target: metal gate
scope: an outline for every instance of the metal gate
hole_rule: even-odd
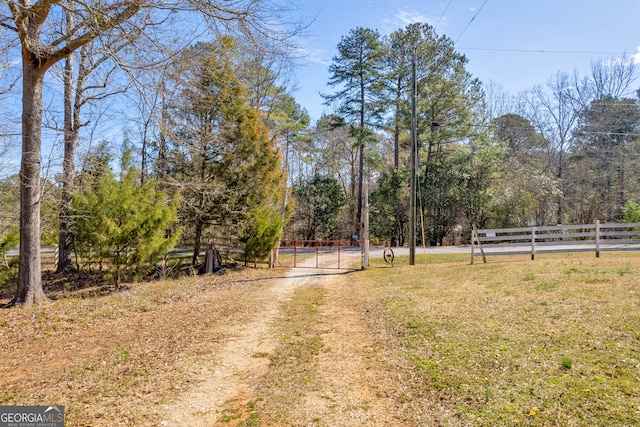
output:
[[[277,249],[276,266],[280,267],[299,268],[340,269],[356,270],[362,268],[363,262],[363,253],[358,241],[351,240],[281,240],[279,248]]]

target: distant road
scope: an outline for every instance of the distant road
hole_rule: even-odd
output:
[[[536,254],[540,254],[556,252],[595,252],[594,244],[587,244],[585,245],[564,245],[542,246],[536,247]],[[471,251],[471,245],[464,245],[460,246],[450,246],[426,247],[426,254],[443,254],[466,253],[470,255]],[[517,253],[521,254],[530,252],[531,247],[529,244],[523,244],[522,247],[514,246],[499,248],[494,247],[485,249],[486,255],[505,253]],[[640,251],[640,246],[627,244],[616,244],[614,242],[601,244],[601,251],[614,251],[635,250]],[[409,247],[392,247],[395,256],[409,256]],[[370,257],[382,257],[385,247],[370,247]],[[173,250],[174,254],[178,254],[184,256],[192,254],[192,249],[188,248],[181,248]],[[41,247],[42,254],[54,254],[54,247]],[[18,249],[13,249],[6,252],[6,256],[19,256]],[[425,253],[425,248],[418,246],[416,248],[416,257]],[[476,247],[476,256],[480,256],[480,250]],[[309,251],[315,251],[313,248]]]
[[[539,244],[536,248],[535,254],[545,254],[563,252],[563,253],[578,252],[593,252],[595,257],[595,247],[593,243],[589,243],[582,245],[564,245],[560,244],[548,245]],[[531,244],[524,244],[516,246],[495,247],[485,248],[485,255],[512,254],[531,254]],[[627,251],[640,251],[640,245],[636,244],[632,244],[616,243],[614,239],[613,241],[600,243],[600,252]],[[465,245],[462,246],[427,247],[425,253],[429,254],[466,253],[471,255],[471,245]],[[409,247],[393,247],[394,255],[409,255]],[[384,248],[375,247],[370,249],[370,256],[377,257],[382,255]],[[416,247],[416,256],[423,254],[425,249],[421,247]],[[475,251],[476,256],[480,256],[480,249],[476,246]]]
[[[470,246],[441,246],[437,247],[426,247],[426,254],[436,254],[459,253],[470,253]],[[410,247],[391,247],[395,255],[409,255],[410,251]],[[371,247],[370,250],[370,255],[381,256],[385,248],[381,247]],[[416,255],[423,254],[425,251],[425,249],[421,247],[416,247]]]

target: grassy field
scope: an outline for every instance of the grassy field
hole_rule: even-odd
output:
[[[439,423],[446,425],[487,425],[632,426],[640,422],[640,255],[625,253],[608,253],[598,260],[591,254],[540,255],[534,262],[525,257],[493,257],[488,264],[470,265],[463,255],[447,255],[427,258],[427,264],[390,268],[381,263],[358,275],[357,288],[371,297],[384,309],[388,322],[399,338],[399,352],[409,361],[414,373],[413,400],[418,401],[437,401],[443,409]],[[406,265],[408,261],[400,259],[395,265]]]
[[[637,426],[640,414],[640,253],[607,253],[597,260],[592,254],[540,255],[534,262],[525,256],[490,257],[487,264],[469,265],[468,254],[439,255],[417,256],[417,266],[408,266],[407,258],[397,257],[394,268],[375,258],[368,270],[339,275],[326,282],[306,282],[278,301],[278,320],[269,329],[275,350],[247,357],[270,360],[248,403],[231,403],[217,425],[330,425],[339,408],[348,421],[351,396],[326,395],[323,386],[333,382],[330,357],[361,359],[369,376],[352,376],[356,389],[377,391],[369,399],[384,398],[391,415],[403,425],[428,426]],[[68,426],[160,425],[164,407],[208,378],[227,341],[240,339],[242,327],[259,318],[269,304],[284,275],[283,270],[240,269],[227,275],[128,285],[117,291],[101,287],[81,289],[77,283],[61,284],[50,294],[55,300],[37,308],[0,310],[0,405],[61,404],[67,408]],[[343,354],[337,340],[354,339],[344,332],[337,334],[335,325],[345,324],[335,313],[349,313],[359,338],[347,346],[353,354]],[[327,412],[309,419],[308,396],[318,392]]]

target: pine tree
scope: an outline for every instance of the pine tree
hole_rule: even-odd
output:
[[[375,140],[372,129],[378,122],[382,113],[379,101],[379,93],[381,80],[380,71],[382,46],[379,33],[375,30],[358,27],[342,38],[337,47],[339,54],[333,58],[332,63],[329,68],[331,75],[328,85],[341,87],[336,93],[329,95],[323,95],[326,104],[339,103],[338,112],[352,127],[352,133],[356,140],[359,148],[358,171],[358,192],[357,209],[353,227],[352,234],[360,234],[361,230],[364,177],[364,162],[365,145],[370,144]]]
[[[281,195],[282,174],[279,155],[256,106],[250,106],[246,90],[236,77],[226,49],[230,49],[229,43],[210,44],[202,42],[189,51],[190,68],[181,75],[186,76],[181,83],[184,89],[178,102],[172,108],[175,118],[175,148],[170,155],[170,178],[173,184],[183,189],[184,200],[180,212],[183,221],[190,229],[194,243],[193,264],[197,262],[202,242],[212,225],[237,233],[251,210],[265,201]]]
[[[135,270],[140,273],[143,267],[150,265],[174,246],[179,236],[178,232],[168,233],[177,221],[177,196],[170,202],[165,192],[157,191],[155,181],[148,179],[140,183],[140,172],[132,167],[125,160],[119,180],[110,169],[97,178],[87,180],[89,184],[80,189],[74,197],[72,211],[75,219],[72,228],[75,239],[74,248],[78,256],[88,260],[90,265],[93,256],[97,255],[100,262],[107,261],[114,265],[116,276],[116,283],[120,284],[123,270]]]

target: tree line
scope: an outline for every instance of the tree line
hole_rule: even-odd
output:
[[[291,234],[328,238],[360,233],[362,223],[361,210],[363,181],[368,184],[372,239],[392,245],[404,245],[409,235],[411,129],[415,125],[417,136],[417,214],[427,245],[441,245],[457,236],[468,236],[472,224],[489,228],[623,221],[633,217],[640,194],[638,174],[640,115],[636,65],[628,58],[593,61],[589,75],[559,71],[544,83],[517,95],[508,94],[493,83],[483,84],[466,71],[467,58],[456,51],[450,38],[437,34],[429,24],[411,24],[386,36],[368,28],[356,28],[342,38],[331,66],[329,86],[338,90],[324,96],[328,104],[336,107],[333,115],[322,117],[311,131],[311,138],[298,143],[296,177],[290,184],[302,194],[320,193],[336,202],[343,200],[327,188],[341,187],[345,198],[343,210],[333,209],[333,218],[327,218],[324,210],[329,201],[316,198],[310,202],[316,206],[314,223],[298,214],[289,225]],[[411,97],[415,63],[415,100]],[[412,115],[412,102],[416,102],[416,114]],[[419,244],[423,234],[417,229]]]
[[[175,141],[188,141],[187,145],[171,151],[160,149],[158,157],[176,153],[175,182],[184,183],[187,178],[214,186],[192,199],[189,184],[183,193],[174,188],[165,189],[167,197],[185,197],[179,209],[199,215],[186,225],[193,228],[198,243],[200,231],[228,213],[225,223],[248,230],[245,219],[253,214],[256,219],[266,211],[271,192],[266,184],[261,193],[245,190],[256,181],[249,179],[255,174],[276,185],[280,173],[270,170],[279,163],[265,124],[259,119],[260,107],[229,72],[231,63],[225,58],[216,64],[216,52],[199,56],[194,42],[207,36],[217,41],[222,49],[229,48],[226,38],[234,38],[259,53],[269,53],[274,58],[287,58],[291,38],[298,33],[304,22],[290,22],[288,7],[271,1],[202,2],[198,0],[157,2],[148,0],[96,2],[7,0],[1,3],[0,22],[3,38],[8,40],[3,52],[7,67],[17,59],[16,81],[7,81],[7,92],[17,82],[21,82],[21,155],[19,180],[19,264],[16,296],[8,305],[37,303],[47,298],[42,290],[41,245],[44,182],[42,148],[42,131],[50,125],[64,135],[64,158],[60,189],[59,222],[60,268],[70,268],[70,250],[82,234],[73,229],[84,218],[91,217],[86,212],[74,215],[77,184],[75,163],[79,129],[89,123],[82,120],[82,109],[92,102],[107,99],[115,75],[120,74],[124,94],[138,97],[142,135],[138,149],[141,160],[137,181],[139,186],[146,182],[153,131],[157,130],[160,141],[153,141],[160,147]],[[50,92],[52,85],[44,78],[56,72],[63,84],[64,114],[46,116],[44,105],[55,101]],[[191,95],[188,89],[181,87],[176,75],[170,74],[176,63],[192,60],[195,67],[191,83],[200,85],[203,93]],[[170,95],[194,103],[173,129],[169,129]],[[179,163],[200,154],[207,156],[184,175]],[[269,75],[255,75],[266,84],[251,86],[257,90],[270,86]],[[229,179],[212,176],[225,166],[231,170]],[[124,258],[131,256],[133,241],[121,247]],[[211,207],[211,198],[216,198],[225,205]],[[118,185],[124,190],[124,177],[130,174],[123,172]],[[94,185],[89,191],[101,188],[99,175]],[[246,57],[259,57],[246,48]],[[106,228],[92,233],[105,233],[111,229]],[[131,95],[131,85],[137,89],[136,95]],[[193,58],[184,58],[185,52],[190,52]],[[63,126],[56,125],[61,115]]]
[[[371,235],[374,242],[403,246],[409,235],[409,155],[413,128],[417,139],[417,207],[427,244],[440,245],[469,226],[496,227],[621,220],[637,211],[640,187],[636,173],[640,119],[635,66],[629,61],[594,62],[589,76],[559,72],[543,85],[513,96],[492,84],[483,84],[466,70],[467,58],[455,50],[454,43],[427,24],[411,24],[386,36],[367,28],[352,29],[337,45],[324,98],[334,111],[312,124],[308,114],[293,96],[290,52],[282,42],[296,32],[273,35],[266,29],[277,11],[264,9],[228,9],[214,3],[177,3],[169,10],[144,2],[115,4],[96,17],[79,2],[51,2],[44,8],[5,1],[4,32],[16,34],[16,44],[23,55],[22,80],[24,100],[21,174],[3,179],[2,249],[20,239],[20,263],[15,303],[28,304],[45,299],[40,283],[39,244],[56,242],[60,247],[59,273],[76,268],[112,268],[116,280],[148,273],[172,246],[179,244],[194,248],[190,264],[197,265],[204,242],[241,248],[247,261],[265,258],[281,237],[304,239],[342,239],[361,234],[365,199],[369,199]],[[124,141],[93,140],[82,114],[115,98],[128,104]],[[64,159],[60,175],[42,177],[40,142],[43,116],[54,122],[61,115]],[[211,41],[191,42],[173,25],[196,9]],[[62,82],[62,113],[43,109],[42,98],[46,70]],[[174,34],[160,49],[152,34]]]

